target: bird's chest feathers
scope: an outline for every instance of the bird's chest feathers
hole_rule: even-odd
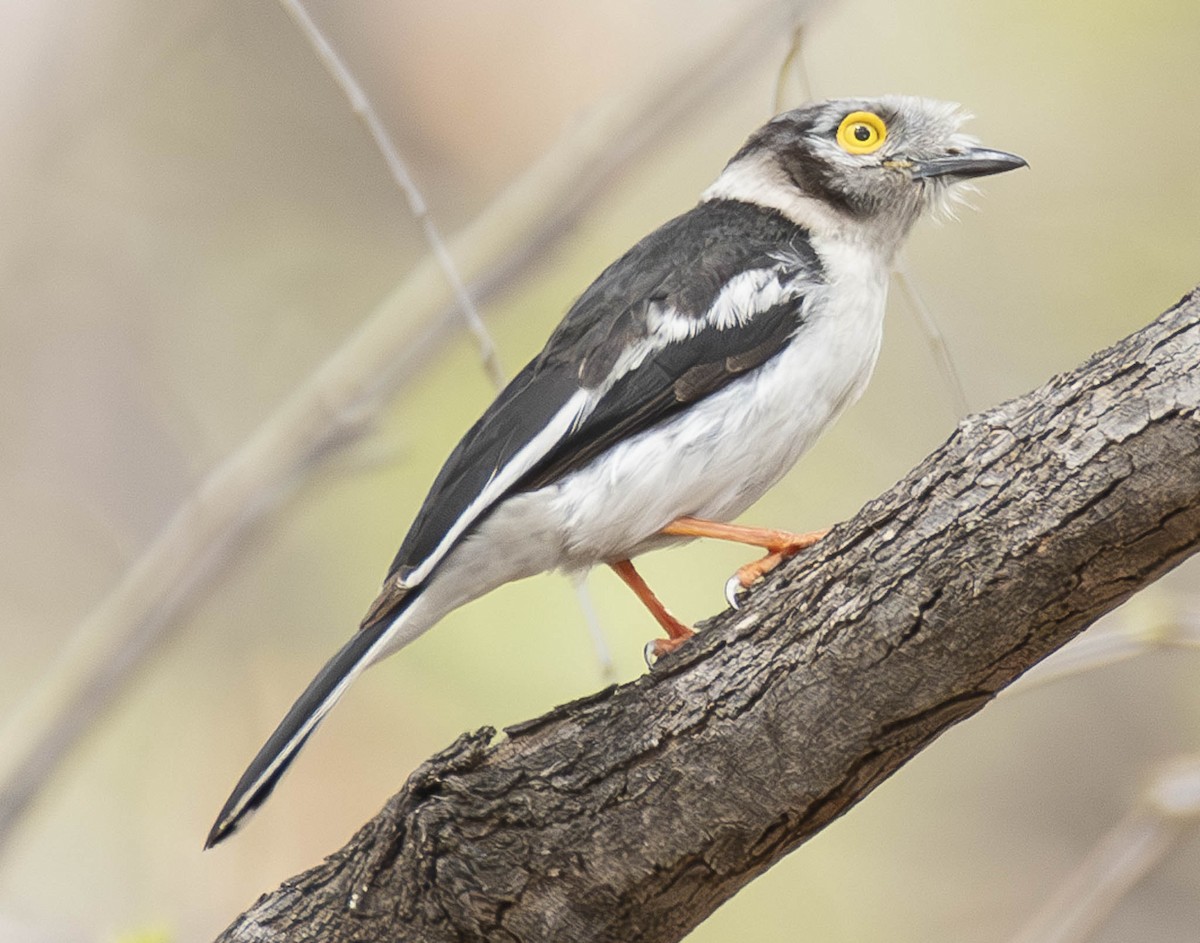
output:
[[[824,241],[813,239],[825,272],[825,289],[816,300],[809,317],[798,333],[793,346],[802,356],[795,369],[815,372],[822,377],[838,411],[861,394],[873,370],[880,347],[888,281],[889,262],[872,249],[854,240]]]
[[[745,381],[743,422],[749,451],[756,452],[764,488],[786,472],[843,410],[861,395],[873,370],[880,347],[887,286],[887,262],[876,253],[853,242],[813,240],[824,269],[824,283],[805,306],[803,321],[790,344],[756,376]]]

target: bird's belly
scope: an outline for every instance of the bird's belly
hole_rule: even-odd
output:
[[[668,541],[655,537],[669,522],[683,515],[727,521],[742,513],[789,470],[837,415],[861,394],[875,362],[880,340],[882,297],[877,298],[878,314],[858,320],[853,329],[835,317],[818,317],[803,326],[792,344],[755,374],[741,378],[672,419],[611,448],[593,462],[544,490],[552,517],[560,523],[565,568],[578,568],[626,558]]]

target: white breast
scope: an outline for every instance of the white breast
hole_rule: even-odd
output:
[[[537,493],[535,501],[559,527],[565,567],[569,569],[625,558],[659,542],[651,538],[669,522],[682,515],[728,521],[743,512],[790,468],[843,409],[860,396],[875,364],[880,344],[887,283],[887,262],[857,240],[813,241],[825,269],[826,284],[806,307],[804,323],[789,346],[761,369],[734,382],[668,422],[613,447],[596,461]]]

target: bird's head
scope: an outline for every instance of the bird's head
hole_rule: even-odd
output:
[[[890,256],[923,210],[945,208],[956,189],[971,179],[1026,166],[1026,161],[1016,155],[982,147],[960,129],[968,115],[956,104],[914,97],[888,96],[878,98],[829,100],[786,111],[753,133],[705,196],[709,198],[736,198],[772,206],[815,231],[836,231],[872,240]]]

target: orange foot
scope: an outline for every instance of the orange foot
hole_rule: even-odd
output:
[[[735,609],[740,607],[739,592],[748,589],[787,558],[813,545],[828,533],[828,529],[801,534],[778,530],[722,523],[691,517],[680,517],[663,529],[663,534],[690,537],[707,537],[743,543],[769,550],[766,555],[739,568],[726,584],[725,595],[731,607]]]
[[[633,591],[648,609],[669,637],[652,641],[645,646],[644,656],[649,666],[653,666],[653,661],[674,651],[695,634],[693,630],[675,617],[656,596],[636,570],[629,559],[610,564],[612,568]]]

